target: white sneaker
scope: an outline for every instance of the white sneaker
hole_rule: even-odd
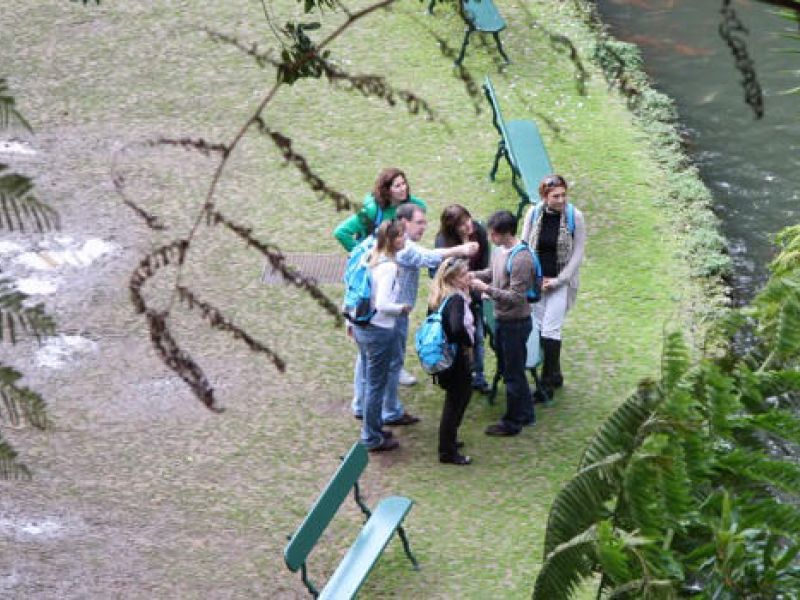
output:
[[[399,383],[405,386],[409,386],[413,385],[417,383],[416,377],[402,367],[399,378]]]

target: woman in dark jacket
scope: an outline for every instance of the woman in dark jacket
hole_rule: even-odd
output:
[[[489,266],[490,252],[490,247],[486,230],[482,225],[474,220],[468,210],[461,205],[453,204],[443,210],[440,221],[440,229],[436,236],[435,243],[435,248],[448,248],[460,245],[473,240],[479,244],[479,251],[473,256],[469,258],[469,271],[476,271],[485,269]],[[483,307],[480,294],[474,291],[471,295],[470,307],[474,316],[475,324],[475,336],[471,369],[471,382],[473,389],[483,393],[488,393],[491,389],[485,378],[484,367],[484,332],[482,316]]]
[[[444,331],[448,341],[456,346],[455,358],[451,367],[437,374],[437,381],[446,393],[440,422],[438,451],[440,462],[458,465],[467,465],[471,463],[471,458],[459,453],[460,443],[457,438],[457,432],[472,394],[470,372],[470,367],[475,327],[474,316],[469,308],[470,300],[470,270],[468,260],[452,257],[444,260],[439,267],[432,283],[429,301],[429,313],[436,311],[444,304],[442,311],[442,320]]]

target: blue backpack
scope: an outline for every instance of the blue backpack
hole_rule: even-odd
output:
[[[567,203],[565,208],[566,212],[566,218],[567,228],[570,234],[574,236],[575,226],[574,205]],[[533,212],[531,214],[531,218],[530,225],[533,226],[536,222],[540,215],[543,207],[544,202],[540,202],[535,205]]]
[[[450,299],[452,295],[444,299],[437,311],[430,314],[415,332],[415,348],[421,364],[426,373],[434,375],[451,367],[455,359],[457,351],[457,344],[448,342],[444,329],[442,319],[443,310]]]
[[[510,278],[512,270],[512,264],[515,257],[520,251],[526,251],[530,252],[532,258],[534,269],[534,276],[532,286],[526,290],[526,298],[529,303],[537,302],[540,298],[541,284],[543,275],[540,262],[535,252],[525,242],[521,242],[513,247],[509,254],[506,266],[507,272]]]
[[[348,259],[344,275],[345,288],[342,312],[346,319],[355,325],[367,325],[376,312],[371,307],[371,279],[369,265],[369,259],[376,240],[374,236],[370,235],[353,248]]]

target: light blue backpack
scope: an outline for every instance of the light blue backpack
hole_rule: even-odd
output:
[[[421,364],[426,373],[433,375],[441,372],[451,367],[455,359],[457,351],[457,344],[448,342],[444,329],[442,320],[443,310],[452,296],[446,297],[437,310],[429,315],[416,331],[415,338],[415,348]]]
[[[355,325],[367,325],[376,312],[371,306],[371,277],[368,262],[376,240],[374,236],[370,235],[358,244],[351,252],[346,265],[344,277],[345,288],[342,312],[346,319]]]

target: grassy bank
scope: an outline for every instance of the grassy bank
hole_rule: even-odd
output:
[[[33,374],[62,426],[48,438],[22,438],[15,443],[38,476],[32,484],[3,484],[8,511],[65,511],[87,526],[71,538],[24,546],[15,564],[26,576],[13,592],[29,596],[79,578],[68,594],[138,596],[134,582],[146,579],[148,594],[159,597],[291,597],[303,595],[298,579],[283,568],[281,548],[359,430],[348,410],[353,348],[312,301],[292,290],[260,285],[261,259],[217,229],[204,229],[187,261],[192,288],[289,359],[286,375],[221,335],[208,332],[192,312],[178,318],[177,337],[208,371],[228,412],[210,416],[153,356],[142,319],[134,315],[126,294],[127,277],[143,253],[186,232],[210,180],[212,161],[181,150],[134,149],[118,157],[130,197],[168,222],[167,232],[146,231],[115,193],[108,174],[112,155],[126,144],[160,136],[228,141],[275,79],[273,70],[261,68],[235,48],[214,43],[200,28],[207,27],[268,48],[273,39],[259,2],[105,2],[99,8],[53,0],[32,5],[17,3],[0,17],[0,33],[12,45],[4,66],[22,109],[39,133],[32,140],[40,155],[24,167],[38,176],[41,193],[63,213],[65,234],[102,236],[119,243],[120,256],[83,284],[90,294],[66,293],[50,303],[63,325],[100,339],[104,354],[59,375]],[[641,378],[657,372],[663,328],[689,318],[698,298],[685,250],[686,231],[678,229],[668,191],[671,175],[654,154],[653,140],[591,62],[597,35],[567,2],[530,2],[500,7],[510,25],[502,40],[514,64],[501,70],[493,44],[473,39],[464,64],[474,82],[491,75],[506,117],[537,120],[555,166],[571,183],[571,199],[587,216],[589,239],[578,304],[567,320],[563,361],[566,383],[555,407],[538,411],[538,425],[512,440],[487,438],[482,432],[503,410],[474,397],[461,433],[475,465],[462,469],[440,466],[434,459],[442,392],[424,380],[411,353],[407,360],[423,382],[402,392],[407,408],[424,419],[414,427],[397,431],[403,449],[372,460],[364,485],[371,502],[389,492],[410,496],[417,503],[408,520],[409,539],[424,569],[411,572],[398,545],[392,544],[366,586],[364,597],[437,598],[528,597],[541,561],[541,544],[549,503],[559,486],[572,474],[587,436]],[[407,171],[413,191],[431,207],[426,243],[432,243],[438,211],[450,202],[462,202],[479,217],[517,205],[506,164],[493,183],[486,180],[498,139],[486,101],[468,93],[436,39],[457,50],[464,26],[446,5],[429,18],[418,3],[406,0],[367,19],[331,47],[334,56],[352,73],[383,73],[394,88],[411,90],[434,108],[435,121],[313,80],[282,90],[264,117],[271,127],[291,137],[295,148],[330,185],[359,200],[382,166],[399,165]],[[315,197],[267,138],[248,135],[221,180],[219,209],[286,251],[338,252],[331,227],[345,216]],[[318,582],[330,575],[360,520],[350,505],[313,557],[310,574]],[[283,0],[270,6],[275,24],[297,16],[295,3]],[[570,39],[588,76],[582,86],[581,72],[555,35]],[[59,561],[40,562],[41,552],[64,551]],[[413,315],[414,324],[424,315],[423,300]],[[326,15],[324,29],[332,29],[338,18]],[[326,288],[338,301],[339,288]]]

